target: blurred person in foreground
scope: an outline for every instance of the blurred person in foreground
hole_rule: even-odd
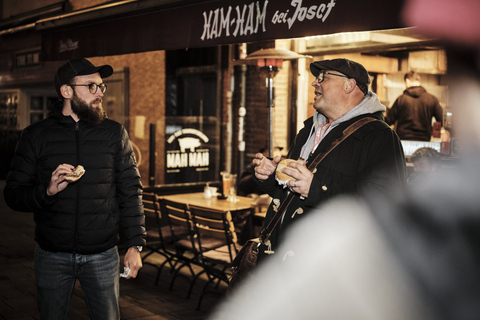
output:
[[[480,207],[480,128],[477,123],[480,119],[480,23],[476,14],[480,11],[480,4],[477,0],[437,1],[434,7],[427,0],[411,0],[406,3],[404,15],[409,25],[418,25],[419,31],[431,36],[441,37],[447,45],[450,101],[455,111],[454,125],[465,146],[460,165],[410,189],[396,190],[383,196],[379,194],[339,199],[317,209],[316,213],[298,224],[291,232],[281,251],[289,254],[284,262],[282,254],[275,255],[271,261],[263,265],[253,281],[246,282],[226,304],[220,307],[213,319],[348,319],[471,320],[480,318],[480,217],[478,211]]]
[[[402,95],[397,98],[391,109],[388,110],[385,120],[389,125],[395,124],[395,130],[401,140],[430,141],[433,134],[432,117],[443,126],[443,109],[440,104],[438,98],[427,92],[425,88],[421,86],[420,75],[414,71],[409,71],[404,77],[406,88]],[[448,131],[443,134],[448,136],[442,137],[447,141],[449,137]]]
[[[68,319],[70,300],[78,278],[92,319],[120,319],[119,306],[119,293],[120,261],[117,247],[119,227],[123,229],[126,251],[123,265],[131,270],[127,278],[134,278],[142,265],[140,252],[145,243],[145,232],[140,177],[126,129],[120,124],[105,117],[101,102],[107,87],[102,80],[112,75],[114,69],[110,65],[96,66],[86,59],[73,59],[60,66],[55,74],[54,85],[60,99],[47,118],[24,129],[16,149],[4,191],[5,202],[13,209],[18,211],[33,212],[36,224],[35,239],[37,243],[34,261],[38,303],[41,319]],[[76,182],[70,182],[65,179],[78,164],[85,168],[85,174]]]
[[[432,148],[428,147],[423,147],[416,150],[411,156],[410,160],[413,164],[414,168],[414,172],[407,178],[408,185],[412,185],[424,180],[433,175],[437,174],[441,166],[441,157],[440,153],[436,150]]]
[[[273,198],[266,215],[265,225],[271,220],[277,208],[290,192],[296,193],[280,224],[275,230],[270,239],[271,247],[262,244],[259,249],[259,263],[265,259],[265,250],[275,251],[289,227],[307,216],[313,208],[336,196],[344,194],[353,194],[362,190],[369,190],[373,192],[380,192],[391,185],[404,185],[406,181],[405,159],[400,141],[395,133],[383,120],[383,115],[386,109],[380,102],[376,94],[368,90],[370,78],[366,69],[360,64],[352,60],[340,59],[317,61],[310,64],[310,69],[315,79],[312,84],[315,93],[314,104],[315,114],[304,122],[304,126],[297,135],[286,158],[300,160],[308,165],[318,155],[331,145],[334,140],[341,136],[344,130],[359,119],[370,117],[375,120],[362,126],[326,156],[313,173],[305,166],[297,162],[291,163],[281,171],[295,178],[282,185],[277,182],[275,171],[281,157],[276,157],[272,160],[259,153],[253,161],[255,168],[255,178],[260,188]]]

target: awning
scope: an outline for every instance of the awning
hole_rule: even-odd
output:
[[[37,29],[42,32],[42,56],[44,60],[63,60],[83,56],[105,56],[157,50],[185,49],[237,43],[245,43],[276,39],[293,38],[346,32],[390,29],[403,27],[399,20],[403,1],[368,0],[269,0],[256,1],[246,0],[218,0],[171,7],[160,6],[115,15],[105,12],[95,15],[90,12],[55,17],[37,22]],[[132,6],[132,0],[127,3]]]

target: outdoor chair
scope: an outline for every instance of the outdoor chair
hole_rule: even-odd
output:
[[[230,267],[239,249],[237,242],[237,236],[230,211],[219,211],[203,207],[190,206],[190,210],[194,224],[199,246],[200,261],[202,261],[204,272],[207,277],[207,282],[204,284],[197,307],[197,311],[200,308],[203,297],[208,293],[219,293],[218,290],[214,291],[208,291],[211,285],[218,289],[221,281],[228,285],[230,275]],[[214,243],[223,243],[223,245],[212,248]]]
[[[142,253],[142,263],[148,265],[154,266],[158,269],[155,281],[157,285],[163,267],[168,263],[173,271],[174,267],[174,252],[170,249],[168,249],[168,245],[172,243],[173,239],[170,226],[166,225],[162,219],[158,197],[155,193],[143,192],[143,199],[146,230],[147,232],[147,243]],[[162,256],[165,260],[160,264],[147,260],[147,258],[155,254]]]
[[[190,286],[188,290],[187,297],[188,299],[190,297],[193,287],[197,279],[203,272],[203,270],[195,272],[193,267],[196,266],[202,268],[203,266],[199,258],[198,246],[188,205],[160,198],[161,210],[169,220],[175,251],[175,258],[178,262],[174,269],[170,285],[170,290],[172,290],[176,279],[179,275],[184,276],[181,272],[182,269],[187,269],[190,274],[187,278],[190,282]]]

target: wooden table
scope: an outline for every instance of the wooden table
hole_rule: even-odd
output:
[[[254,208],[251,204],[252,198],[247,197],[237,196],[238,201],[234,202],[228,201],[225,199],[218,199],[217,197],[207,198],[209,199],[204,198],[203,193],[199,192],[200,193],[193,193],[179,194],[159,196],[160,198],[181,203],[203,207],[211,208],[216,210],[225,211],[231,211],[233,215],[234,211],[241,211]]]
[[[228,201],[225,199],[218,199],[216,196],[208,199],[204,198],[202,191],[198,193],[191,193],[167,195],[159,196],[159,198],[180,203],[202,207],[210,208],[224,212],[231,211],[232,217],[239,240],[239,244],[243,244],[247,240],[254,237],[253,230],[252,219],[254,211],[254,208],[251,203],[253,198],[237,196],[238,201],[234,202]]]

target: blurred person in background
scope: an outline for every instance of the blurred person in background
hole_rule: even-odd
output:
[[[455,111],[454,126],[457,125],[458,137],[462,139],[464,152],[459,165],[427,179],[421,186],[380,194],[338,199],[323,206],[292,229],[278,254],[260,268],[254,279],[245,283],[217,312],[213,319],[321,319],[458,320],[480,319],[480,217],[478,213],[480,206],[480,125],[480,21],[477,16],[480,11],[480,2],[476,0],[438,0],[434,6],[428,0],[409,0],[402,14],[409,25],[417,25],[419,31],[431,36],[440,37],[447,46],[450,102]]]
[[[392,107],[387,112],[385,120],[389,125],[395,124],[395,130],[401,140],[430,141],[433,134],[432,117],[443,126],[443,109],[440,104],[438,98],[427,92],[425,88],[421,85],[420,76],[416,71],[411,71],[405,74],[404,78],[406,89],[401,96],[397,98]]]

